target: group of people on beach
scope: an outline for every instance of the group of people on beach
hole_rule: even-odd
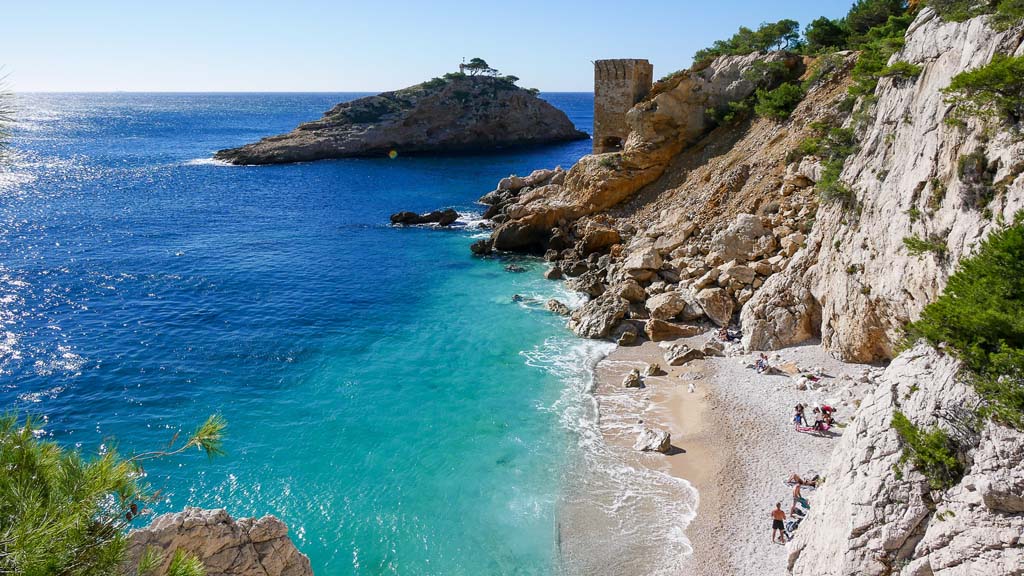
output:
[[[792,493],[792,503],[788,514],[782,509],[782,502],[777,502],[771,513],[772,521],[772,543],[784,543],[792,538],[792,534],[806,515],[810,507],[809,503],[802,495],[802,488],[816,489],[821,480],[819,475],[815,474],[808,478],[803,478],[795,472],[786,480],[786,484],[793,486]]]
[[[828,405],[814,406],[812,413],[814,421],[812,426],[806,415],[806,406],[799,402],[795,407],[795,413],[793,418],[793,422],[798,431],[817,431],[821,432],[828,431],[835,423],[834,418],[835,408]]]

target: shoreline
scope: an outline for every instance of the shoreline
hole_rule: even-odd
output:
[[[820,367],[827,376],[816,390],[799,390],[789,375],[758,374],[752,367],[755,356],[748,353],[693,361],[681,367],[666,366],[659,343],[647,341],[638,346],[617,347],[596,365],[594,394],[598,404],[600,429],[607,443],[630,449],[640,428],[647,426],[670,431],[673,449],[669,454],[634,452],[638,464],[689,482],[697,493],[697,513],[684,529],[693,551],[682,563],[686,574],[698,576],[756,575],[786,572],[787,546],[771,543],[769,513],[777,501],[788,511],[791,500],[791,488],[783,483],[790,473],[821,472],[826,466],[838,437],[819,437],[796,432],[791,424],[792,408],[798,401],[807,404],[828,403],[839,408],[838,421],[846,423],[864,389],[857,381],[867,366],[843,363],[829,356],[816,340],[771,353],[772,365],[792,363],[807,371]],[[622,378],[632,369],[656,362],[669,374],[658,377],[646,377],[644,389],[623,389]],[[715,334],[713,330],[697,336],[660,344],[686,343],[698,348]],[[622,396],[633,396],[639,403],[623,402]],[[813,490],[803,493],[813,504]]]

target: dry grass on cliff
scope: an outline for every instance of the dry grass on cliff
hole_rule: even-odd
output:
[[[786,167],[786,157],[803,139],[811,134],[810,123],[835,119],[840,102],[846,97],[851,78],[845,74],[838,74],[812,88],[787,121],[779,122],[764,118],[758,118],[733,126],[721,126],[674,158],[665,172],[658,180],[642,189],[633,199],[611,211],[614,216],[629,220],[640,228],[663,219],[661,215],[663,211],[681,212],[705,230],[717,229],[741,213],[757,213],[779,199]],[[805,189],[806,201],[814,201],[812,189]]]

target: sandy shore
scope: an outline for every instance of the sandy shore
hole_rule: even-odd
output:
[[[664,348],[649,341],[640,346],[618,348],[598,365],[596,391],[600,412],[600,427],[607,443],[630,447],[644,425],[670,431],[675,449],[668,455],[648,453],[637,458],[642,465],[688,480],[699,492],[698,514],[686,531],[694,550],[686,575],[757,575],[786,574],[786,546],[771,543],[770,512],[777,501],[788,511],[792,490],[783,483],[791,472],[823,471],[837,437],[820,437],[795,431],[790,421],[794,404],[826,403],[839,408],[838,419],[841,423],[852,414],[863,387],[857,381],[867,367],[842,363],[828,356],[816,342],[772,353],[772,366],[794,365],[807,371],[820,367],[827,376],[814,390],[799,390],[790,375],[759,375],[752,367],[755,357],[749,354],[696,361],[682,367],[668,367],[663,358]],[[647,378],[643,390],[622,388],[622,378],[633,368],[643,369],[648,363],[659,363],[669,374]],[[707,334],[682,341],[697,347],[711,336]],[[813,491],[805,493],[813,507]]]

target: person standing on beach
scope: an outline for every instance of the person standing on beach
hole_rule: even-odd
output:
[[[785,526],[784,521],[786,516],[785,512],[781,509],[781,502],[778,502],[775,509],[771,512],[772,520],[772,542],[776,543],[776,530],[780,536],[778,542],[783,543],[785,542]]]

